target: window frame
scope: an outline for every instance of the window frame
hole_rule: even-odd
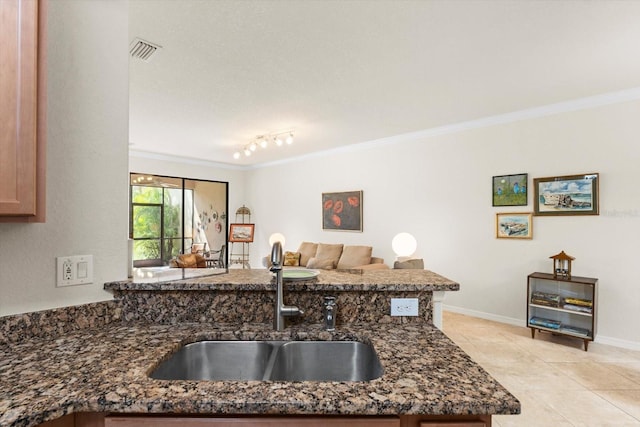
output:
[[[135,172],[130,172],[129,177],[129,237],[133,242],[134,248],[137,241],[159,240],[160,248],[160,259],[131,260],[133,268],[166,266],[173,256],[167,253],[167,240],[180,240],[180,246],[179,253],[184,253],[191,245],[195,238],[193,226],[196,222],[195,190],[191,188],[186,188],[186,182],[192,181],[225,185],[225,212],[228,212],[229,196],[229,183],[224,181],[218,181],[179,177],[166,176],[153,174],[146,174]],[[148,182],[133,183],[133,177],[142,175],[163,180],[180,181],[180,186],[176,188],[181,190],[180,201],[180,221],[178,237],[166,237],[166,231],[165,217],[167,192],[177,187],[167,187],[157,184],[152,185]],[[134,238],[134,206],[151,206],[160,208],[160,237],[154,237]],[[134,187],[149,187],[160,188],[162,192],[161,201],[156,203],[142,202],[134,202]],[[228,227],[224,228],[224,241],[228,241]],[[191,205],[188,210],[184,207],[188,197]],[[191,224],[191,228],[186,232],[185,228],[187,224]],[[186,218],[186,214],[189,210],[191,218]],[[186,196],[187,191],[191,191],[191,197]]]

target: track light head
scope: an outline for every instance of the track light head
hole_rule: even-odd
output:
[[[234,152],[233,157],[236,160],[240,158],[242,152],[247,157],[251,155],[258,147],[267,148],[270,140],[277,146],[281,146],[285,143],[290,146],[293,142],[293,131],[288,131],[256,136],[256,138],[245,146],[241,151]],[[282,137],[286,135],[286,138]]]

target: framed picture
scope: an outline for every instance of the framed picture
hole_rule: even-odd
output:
[[[240,242],[249,243],[253,242],[254,236],[254,224],[230,224],[230,231],[229,242]]]
[[[496,213],[496,238],[522,239],[532,239],[533,233],[533,224],[532,220],[533,216],[531,212],[526,212],[522,213]]]
[[[363,191],[357,191],[322,193],[322,230],[355,231],[363,232],[362,213],[362,201]]]
[[[528,203],[527,185],[528,181],[528,174],[524,173],[520,174],[493,176],[492,181],[492,194],[493,206],[526,206]]]
[[[534,211],[536,216],[553,215],[599,215],[599,209],[598,197],[599,177],[597,173],[553,177],[539,178],[534,178]]]

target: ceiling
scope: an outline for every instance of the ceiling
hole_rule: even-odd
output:
[[[421,1],[349,0],[242,0],[130,0],[130,40],[138,37],[163,47],[148,61],[130,60],[130,149],[245,166],[262,164],[330,149],[604,93],[640,87],[640,1],[594,0],[590,1],[426,0]],[[295,144],[258,150],[251,156],[234,160],[232,155],[259,135],[292,129],[295,133]]]

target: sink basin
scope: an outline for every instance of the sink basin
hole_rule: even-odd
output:
[[[153,379],[182,380],[262,380],[269,360],[274,348],[273,342],[265,341],[200,341],[183,346],[168,359],[160,364],[150,375]]]
[[[368,381],[378,378],[382,375],[383,370],[373,346],[361,342],[343,341],[290,341],[282,344],[278,349],[278,353],[269,379],[279,381]]]
[[[170,380],[236,380],[289,381],[370,381],[383,375],[383,369],[372,345],[354,341],[201,341],[185,345],[151,372],[150,377],[155,379]]]

